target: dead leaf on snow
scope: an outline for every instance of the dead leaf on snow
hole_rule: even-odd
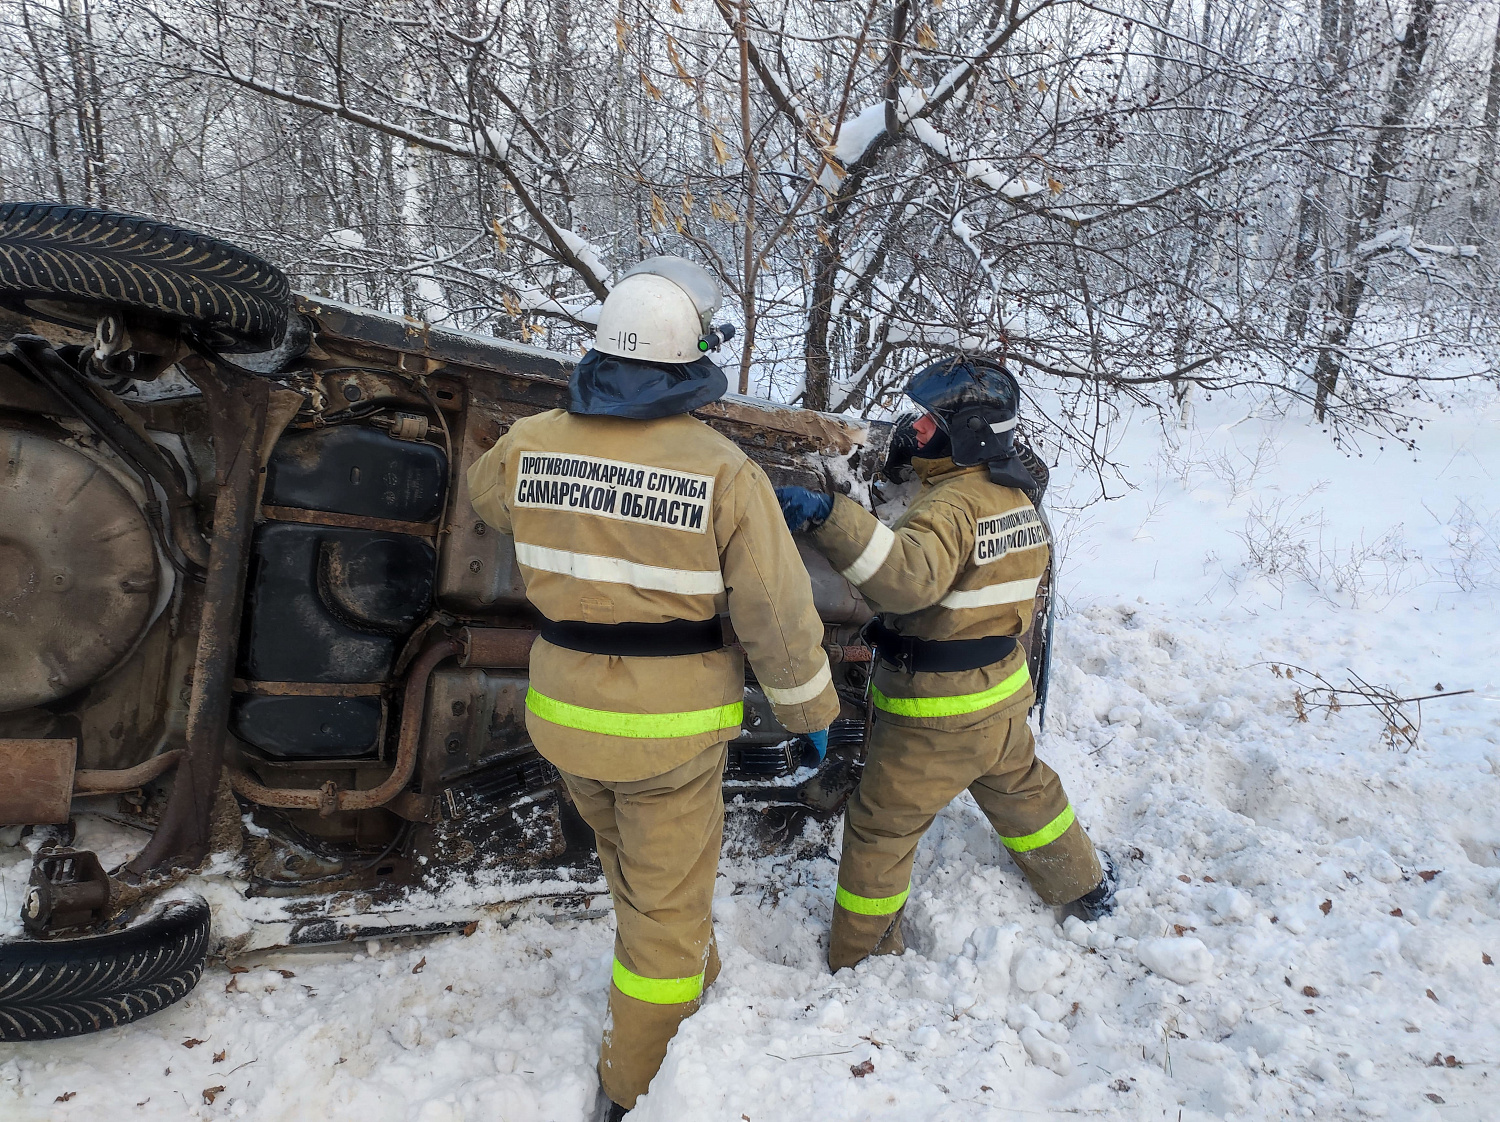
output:
[[[1331,912],[1333,905],[1332,899],[1327,899],[1319,905],[1320,911],[1326,916]]]
[[[477,931],[478,925],[478,921],[471,921],[462,928],[462,934],[466,937],[470,937]]]
[[[70,1091],[56,1097],[53,1101],[61,1103],[67,1102],[76,1097],[77,1092]]]
[[[203,1089],[202,1096],[205,1104],[213,1104],[217,1095],[227,1090],[224,1085],[218,1085],[213,1087]]]
[[[1439,1000],[1437,996],[1433,990],[1429,988],[1425,991],[1427,997],[1435,1002]]]
[[[227,1057],[227,1049],[222,1051],[215,1053],[213,1057],[213,1063],[222,1063]]]
[[[1426,1098],[1435,1103],[1442,1104],[1447,1100],[1435,1093],[1427,1093]]]
[[[249,968],[242,966],[230,966],[227,971],[232,975],[244,974],[249,972]]]
[[[283,979],[291,979],[297,977],[293,971],[285,969],[277,969],[276,971]]]
[[[1394,917],[1402,917],[1404,914],[1402,909],[1398,907],[1392,910],[1389,914]]]
[[[1493,960],[1490,954],[1486,952],[1482,952],[1482,960],[1485,965],[1493,965]]]
[[[424,955],[418,963],[414,965],[411,971],[413,975],[420,973],[426,968],[427,961]]]
[[[1305,985],[1301,991],[1304,996],[1311,998],[1315,998],[1320,996],[1319,991],[1311,985]]]
[[[1416,874],[1425,882],[1431,882],[1442,870],[1421,870]]]
[[[183,1048],[191,1049],[206,1042],[205,1041],[197,1038],[190,1038],[183,1041],[182,1044]]]
[[[859,1064],[850,1066],[851,1075],[856,1078],[863,1078],[874,1071],[874,1067],[873,1062],[867,1059]]]

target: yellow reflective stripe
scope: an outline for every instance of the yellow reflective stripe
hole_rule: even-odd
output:
[[[857,895],[839,885],[836,890],[836,904],[848,911],[856,914],[874,916],[890,915],[898,911],[908,899],[910,892],[910,886],[898,894],[883,898],[870,898]]]
[[[853,584],[860,585],[871,579],[885,563],[895,543],[895,535],[888,527],[877,521],[871,538],[855,561],[840,574]]]
[[[1058,839],[1073,823],[1076,817],[1070,803],[1060,814],[1036,832],[1020,837],[1001,837],[1002,843],[1009,849],[1015,852],[1025,852],[1042,847]]]
[[[592,709],[558,701],[529,688],[526,697],[526,708],[539,717],[552,723],[582,731],[633,738],[675,738],[739,727],[743,718],[743,702],[737,702],[702,710],[656,714],[627,713]]]
[[[872,687],[872,695],[876,708],[896,715],[922,718],[953,716],[974,712],[1001,702],[1018,692],[1029,680],[1029,669],[1024,660],[1017,670],[995,686],[977,693],[943,697],[915,698],[897,698],[886,695],[878,688]]]
[[[825,654],[823,654],[823,663],[819,670],[806,682],[798,686],[783,688],[773,687],[762,682],[762,689],[766,696],[774,705],[783,706],[803,704],[819,697],[825,688],[831,685],[831,671]]]
[[[660,979],[647,978],[629,970],[616,958],[613,964],[613,983],[620,991],[630,997],[653,1004],[664,1005],[685,1003],[701,997],[704,987],[705,974],[701,972],[691,977]]]

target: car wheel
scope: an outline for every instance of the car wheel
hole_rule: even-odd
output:
[[[0,943],[0,1042],[53,1039],[81,1035],[128,1023],[156,1012],[182,999],[200,980],[209,948],[210,910],[202,898],[196,898],[168,903],[141,922],[118,932],[85,938],[37,941],[21,940]]]
[[[31,315],[89,329],[102,312],[123,308],[196,326],[214,349],[231,352],[261,352],[277,347],[287,325],[290,285],[284,273],[259,257],[213,237],[154,220],[88,208],[44,203],[0,203],[0,299],[22,306]]]

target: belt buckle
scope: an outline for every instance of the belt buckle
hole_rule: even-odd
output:
[[[876,664],[896,673],[911,674],[916,672],[910,667],[914,652],[909,647],[910,639],[879,623],[879,617],[875,616],[861,628],[860,636],[872,650]],[[882,644],[870,634],[878,627],[889,635],[895,636],[900,645],[894,648]]]

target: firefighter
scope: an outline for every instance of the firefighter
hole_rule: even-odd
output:
[[[909,894],[912,863],[918,843],[937,815],[960,791],[968,789],[1041,899],[1088,920],[1111,910],[1116,878],[1106,854],[1102,865],[1055,772],[1036,757],[1027,715],[1034,697],[1025,651],[1017,640],[1031,622],[1035,594],[1050,550],[1045,525],[1026,492],[1035,486],[1013,442],[1020,388],[998,362],[960,357],[937,363],[914,375],[905,393],[925,412],[912,424],[910,465],[923,486],[892,530],[851,499],[798,488],[777,489],[790,528],[810,533],[810,540],[879,612],[866,631],[876,656],[871,692],[875,718],[863,776],[848,805],[828,955],[834,971],[872,955],[904,951],[900,919]]]
[[[708,356],[733,330],[711,325],[722,295],[710,273],[682,258],[659,257],[628,270],[603,303],[594,344],[571,376],[568,407],[517,420],[466,476],[473,507],[490,526],[512,535],[528,599],[545,618],[531,656],[525,721],[538,751],[558,768],[579,812],[592,828],[614,903],[617,934],[599,1067],[605,1116],[619,1119],[648,1088],[675,1033],[720,969],[712,930],[711,903],[724,823],[722,783],[727,743],[741,731],[745,655],[782,725],[810,739],[821,758],[838,707],[809,578],[781,516],[769,479],[736,445],[688,413],[726,393],[727,378]],[[744,655],[727,645],[720,617],[727,612]]]

